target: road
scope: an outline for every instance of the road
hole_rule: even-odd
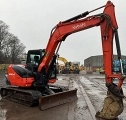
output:
[[[68,75],[58,75],[59,80],[54,84],[57,84],[63,86],[69,87],[70,89],[72,88],[76,88],[78,89],[77,94],[78,100],[65,104],[49,109],[42,111],[39,110],[38,106],[34,107],[29,107],[22,105],[6,100],[1,100],[0,103],[0,120],[97,120],[94,115],[97,111],[101,110],[104,98],[106,97],[106,91],[104,75],[91,74],[89,75],[85,74],[79,75],[75,75],[72,74]],[[126,101],[124,98],[124,107],[125,105],[124,112],[115,120],[126,120]],[[0,87],[5,86],[5,81],[4,74],[0,74]],[[123,85],[124,89],[124,95],[126,92],[126,86],[125,84]],[[92,106],[90,105],[91,103],[92,105]],[[87,98],[88,96],[88,100]]]

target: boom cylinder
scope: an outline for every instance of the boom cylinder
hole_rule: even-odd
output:
[[[115,40],[117,52],[118,59],[120,62],[121,73],[123,74],[123,68],[122,64],[121,51],[120,46],[118,33],[117,29],[113,32],[115,32]]]
[[[106,6],[105,5],[100,7],[99,7],[90,11],[87,11],[83,13],[69,19],[62,22],[63,23],[71,22],[72,21],[85,17],[90,13],[102,8]]]

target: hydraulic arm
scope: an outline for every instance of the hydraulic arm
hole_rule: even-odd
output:
[[[88,11],[79,15],[62,22],[59,22],[53,29],[50,36],[49,41],[46,48],[44,57],[40,64],[38,68],[38,72],[41,74],[44,69],[45,73],[48,71],[48,68],[50,64],[50,62],[55,52],[57,52],[60,46],[61,42],[65,40],[68,35],[84,30],[97,26],[100,26],[101,31],[101,35],[103,54],[103,58],[105,73],[106,85],[110,91],[114,94],[118,96],[123,97],[123,96],[120,92],[121,87],[124,79],[126,77],[122,74],[113,74],[112,71],[113,50],[113,38],[115,34],[116,45],[117,47],[117,52],[120,60],[121,62],[121,53],[120,48],[118,35],[117,31],[118,27],[116,20],[114,8],[114,6],[112,2],[108,1],[106,5],[99,8],[105,7],[103,13],[95,15],[90,16],[85,18],[85,16],[94,11],[95,10],[93,10],[89,12]],[[117,86],[113,85],[113,80],[114,78],[118,78],[119,81]],[[100,8],[95,9],[96,10]]]

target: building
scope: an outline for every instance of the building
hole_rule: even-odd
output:
[[[95,71],[93,72],[99,71],[99,69],[103,67],[103,55],[98,55],[96,56],[92,56],[88,58],[87,57],[84,61],[84,66],[86,71]],[[117,60],[118,59],[117,55],[113,55],[113,60]],[[126,61],[126,56],[122,55],[122,59],[125,59]]]

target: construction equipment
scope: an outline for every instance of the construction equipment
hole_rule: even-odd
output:
[[[29,50],[27,54],[27,57],[26,64],[14,65],[13,64],[8,67],[6,76],[6,84],[9,85],[9,86],[5,88],[1,88],[1,95],[2,97],[15,102],[29,106],[33,106],[38,104],[39,102],[39,97],[42,102],[42,105],[40,101],[40,109],[43,110],[68,102],[76,99],[77,97],[76,95],[77,89],[70,90],[67,88],[63,86],[55,86],[51,83],[55,83],[57,79],[56,66],[56,58],[51,61],[51,64],[48,73],[43,75],[44,78],[40,78],[40,77],[37,72],[38,70],[38,66],[43,58],[43,56],[45,53],[45,49],[38,49],[36,50]],[[62,99],[58,100],[57,99],[59,95],[62,95]],[[48,100],[52,101],[50,104],[46,105]],[[44,79],[46,81],[41,81]],[[68,96],[69,93],[69,98]],[[54,101],[57,100],[56,102]],[[47,97],[48,95],[48,99]]]
[[[34,77],[30,70],[28,70],[24,68],[22,77],[17,74],[17,73],[13,70],[17,68],[17,66],[10,65],[8,68],[8,73],[11,77],[10,78],[12,79],[8,79],[11,85],[17,86],[16,88],[14,87],[1,88],[1,96],[6,98],[17,99],[14,101],[18,101],[20,98],[21,100],[20,101],[29,104],[29,102],[32,106],[32,104],[39,100],[40,109],[42,109],[42,105],[43,105],[45,101],[48,101],[48,108],[50,108],[51,101],[51,97],[54,100],[57,96],[61,95],[60,98],[63,99],[62,96],[66,97],[67,95],[68,100],[62,102],[64,103],[68,101],[69,101],[69,96],[72,98],[76,92],[76,90],[73,90],[71,94],[68,96],[69,91],[64,92],[60,88],[61,93],[56,93],[57,90],[56,90],[52,88],[48,85],[48,81],[51,75],[54,70],[55,62],[58,52],[60,46],[63,40],[64,42],[66,38],[66,37],[71,34],[77,32],[91,28],[96,26],[100,26],[102,43],[104,70],[105,68],[105,74],[106,78],[105,79],[108,90],[110,92],[115,96],[121,99],[122,100],[124,96],[122,92],[121,91],[122,85],[125,78],[125,76],[123,73],[122,64],[121,53],[118,35],[118,30],[117,32],[118,26],[116,20],[114,6],[112,2],[108,0],[107,4],[94,10],[85,12],[81,14],[67,20],[60,22],[52,29],[50,37],[46,48],[44,54],[41,59],[38,65],[36,75],[35,73]],[[112,45],[114,36],[115,40],[118,56],[121,66],[121,73],[117,74],[113,74],[112,69],[113,43]],[[104,7],[104,9],[103,13],[86,17],[88,14],[103,7]],[[105,118],[107,117],[100,112],[100,114],[97,114],[97,117]],[[113,82],[114,77],[118,79],[118,82],[116,86]],[[118,114],[114,115],[112,113],[112,116],[116,117],[121,113],[119,112]],[[57,104],[53,105],[54,106],[61,104],[56,102],[54,102]],[[18,81],[19,77],[22,80]],[[24,89],[19,89],[20,87]],[[57,100],[60,101],[60,99]],[[28,75],[29,77],[26,76]],[[41,97],[44,96],[46,97]]]
[[[68,61],[66,58],[62,57],[58,57],[58,60],[62,61],[64,64],[68,62]]]
[[[120,65],[121,65],[119,60],[113,60],[113,72],[118,73],[122,72],[121,71],[121,70],[120,67],[121,69]],[[122,66],[124,74],[126,74],[126,60],[124,59],[122,59]]]
[[[80,70],[80,62],[72,62],[72,69],[74,74],[79,74]]]
[[[62,70],[62,74],[69,74],[73,72],[72,67],[72,63],[70,62],[66,62],[65,65],[64,69]]]
[[[63,62],[64,63],[64,67],[63,65],[62,68],[60,71],[60,73],[65,74],[69,74],[71,70],[71,62],[67,62],[69,61],[65,58],[63,57],[58,57],[57,61],[58,60],[59,60]],[[59,66],[59,68],[60,68],[60,67]]]
[[[71,74],[69,73],[75,74],[79,74],[80,70],[80,62],[69,62],[71,61],[67,62],[69,61],[65,58],[63,57],[58,57],[58,60],[62,61],[64,63],[64,67],[63,65],[61,72],[60,70],[60,73],[65,74]],[[60,67],[59,66],[59,68],[60,68]]]
[[[101,74],[105,74],[105,71],[103,67],[102,66],[99,70],[100,75]]]

